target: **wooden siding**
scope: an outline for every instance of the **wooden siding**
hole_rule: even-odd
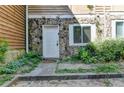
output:
[[[29,5],[29,15],[68,15],[75,14],[73,15],[77,14],[81,15],[79,14],[88,14],[92,12],[87,8],[87,5],[65,5],[67,6],[60,5],[62,6],[58,5],[59,6],[55,5],[49,5],[51,6],[47,5]],[[92,13],[103,14],[106,12],[120,12],[124,11],[124,5],[120,5],[106,6],[94,5],[94,9],[93,9]]]
[[[60,15],[71,14],[70,8],[69,7],[65,5],[66,6],[58,5],[29,5],[29,9],[28,7],[29,11],[29,15]]]
[[[9,42],[9,45],[11,49],[24,49],[25,47],[25,6],[17,5],[8,5],[4,6],[4,5],[2,6],[1,4],[0,9],[0,39],[4,38],[5,39]]]
[[[101,6],[95,5],[93,9],[93,11],[92,11],[86,7],[88,6],[86,5],[64,5],[66,6],[60,5],[62,6],[58,5],[59,6],[55,5],[29,5],[29,15],[70,15],[75,14],[73,15],[77,14],[81,15],[79,14],[85,14],[94,13],[103,14],[105,12],[109,12],[111,10],[111,6]]]
[[[87,14],[92,13],[97,14],[95,13],[100,14],[101,14],[101,15],[105,13],[106,12],[123,12],[124,10],[124,5],[115,5],[109,6],[105,5],[107,6],[101,5],[94,5],[93,11],[90,11],[87,7],[87,5],[68,5],[62,6],[64,5],[57,5],[59,6],[55,5],[29,5],[29,15],[70,15],[75,14],[73,15],[77,14],[81,15],[79,14]]]

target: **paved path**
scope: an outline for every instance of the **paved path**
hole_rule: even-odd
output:
[[[96,67],[98,65],[103,65],[101,64],[89,64],[91,65],[87,64],[79,64],[81,63],[76,64],[62,63],[58,64],[58,65],[57,67],[57,62],[49,62],[51,63],[45,62],[47,63],[43,63],[39,64],[39,65],[36,69],[31,72],[27,74],[24,75],[33,76],[38,76],[49,75],[47,76],[51,75],[49,76],[53,75],[57,75],[58,74],[56,73],[55,72],[56,68],[61,69],[67,69],[65,68],[70,69],[76,69],[80,68],[87,69],[92,69]],[[74,75],[79,74],[86,74],[84,75],[89,74],[93,74],[93,71],[92,73],[90,72],[91,73],[88,72],[86,73],[64,73],[65,75],[69,75],[67,74],[71,75],[76,74]],[[119,64],[118,65],[124,68],[124,63],[122,64],[123,63]],[[58,75],[61,75],[63,73],[59,73]]]
[[[56,69],[57,63],[40,63],[42,64],[38,64],[40,65],[34,70],[30,73],[29,73],[25,75],[33,76],[37,76],[46,75],[50,75],[54,74]]]
[[[41,81],[43,80],[39,81],[21,81],[16,84],[17,85],[12,85],[12,87],[109,87],[107,86],[112,87],[124,87],[124,78],[115,78],[111,79],[87,79],[73,80],[58,80],[60,81],[56,80],[52,80],[48,81],[47,80]]]
[[[104,86],[109,86],[124,87],[124,78],[113,78],[111,79],[87,79],[71,80],[40,80],[36,81],[36,80],[31,81],[33,80],[29,81],[21,81],[17,82],[17,84],[15,85],[11,85],[14,87],[56,87],[54,86],[59,87],[95,87],[102,86],[106,87]],[[57,63],[55,62],[51,63],[43,63],[39,64],[39,66],[34,70],[30,73],[24,75],[31,76],[38,76],[49,75],[53,75],[57,74],[55,72],[57,65]],[[91,66],[87,65],[73,64],[74,65],[70,64],[61,64],[60,63],[59,68],[64,68],[68,67],[73,68],[77,67],[77,68],[81,66],[81,67],[85,68],[89,68]],[[88,74],[89,76],[89,73],[85,73],[85,75]],[[78,72],[77,74],[79,74]]]

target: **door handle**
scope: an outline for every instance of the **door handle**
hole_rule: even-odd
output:
[[[58,46],[58,40],[56,45]]]

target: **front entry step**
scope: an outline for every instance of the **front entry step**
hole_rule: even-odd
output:
[[[56,61],[60,59],[54,58],[55,59],[51,58],[45,58],[47,59],[43,58],[43,63],[53,63],[58,62]]]

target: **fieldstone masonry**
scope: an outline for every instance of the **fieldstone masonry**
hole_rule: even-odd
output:
[[[95,24],[95,20],[96,16],[92,17],[88,17],[74,18],[76,17],[70,18],[58,18],[60,17],[54,18],[30,18],[29,21],[29,46],[30,50],[36,51],[40,54],[42,55],[42,38],[43,40],[42,35],[42,25],[59,25],[59,38],[60,52],[60,56],[61,58],[65,56],[72,55],[76,53],[77,53],[77,48],[79,47],[75,46],[69,46],[69,36],[68,31],[69,33],[69,24],[81,24],[85,23],[86,24]],[[111,37],[111,20],[115,20],[124,19],[124,16],[120,15],[115,15],[105,14],[105,16],[100,16],[100,20],[102,32],[102,38],[109,37]]]

